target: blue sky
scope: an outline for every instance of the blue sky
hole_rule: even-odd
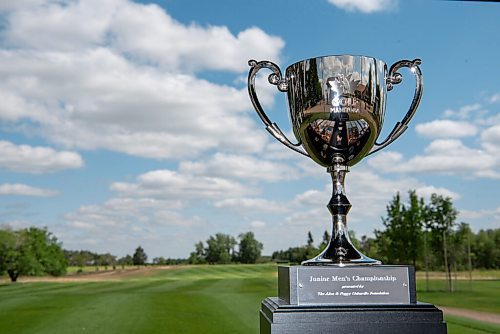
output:
[[[309,229],[318,241],[324,230],[332,228],[326,205],[330,196],[331,180],[323,168],[282,146],[267,134],[251,106],[246,89],[249,59],[276,61],[282,69],[302,59],[331,54],[355,54],[375,57],[391,64],[401,59],[421,58],[425,95],[408,131],[390,147],[354,166],[346,179],[347,194],[353,205],[348,226],[360,236],[381,228],[386,205],[396,192],[406,193],[412,188],[427,199],[434,192],[453,197],[460,218],[475,230],[500,227],[500,67],[497,62],[500,52],[500,4],[447,1],[347,0],[206,1],[180,0],[134,2],[126,0],[30,0],[0,3],[0,224],[14,227],[47,226],[68,249],[81,249],[125,255],[141,244],[150,256],[187,257],[196,242],[218,232],[236,235],[251,229],[264,244],[265,253],[304,243]],[[404,82],[389,93],[384,133],[405,114],[413,93],[414,81],[410,73],[402,71]],[[285,96],[259,78],[257,90],[267,112],[280,127],[290,134]]]

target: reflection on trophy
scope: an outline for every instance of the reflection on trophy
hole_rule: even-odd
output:
[[[331,239],[325,250],[313,259],[305,261],[302,265],[335,265],[339,266],[380,264],[381,262],[365,256],[353,246],[348,234],[346,217],[351,207],[344,190],[344,180],[349,168],[367,156],[380,150],[394,141],[405,131],[419,104],[422,93],[422,79],[419,59],[398,61],[388,69],[385,63],[374,58],[362,56],[343,55],[319,57],[300,61],[288,67],[284,77],[276,64],[268,61],[249,60],[250,70],[248,80],[248,90],[254,107],[270,133],[284,145],[324,166],[331,175],[333,183],[333,195],[327,206],[333,217],[333,231]],[[298,143],[293,143],[286,137],[275,123],[271,122],[259,102],[255,88],[255,76],[263,67],[273,71],[269,76],[269,82],[287,94],[290,115],[293,131]],[[383,141],[378,140],[383,125],[386,101],[386,93],[402,80],[402,76],[397,70],[407,66],[416,77],[416,88],[409,110],[401,121],[397,123],[387,137]]]

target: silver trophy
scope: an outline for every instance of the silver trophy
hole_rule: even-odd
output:
[[[349,237],[346,217],[351,207],[344,190],[344,180],[349,168],[365,157],[378,151],[392,143],[405,131],[419,104],[421,98],[423,85],[419,59],[398,61],[389,68],[382,60],[364,56],[340,55],[319,57],[300,61],[287,67],[284,78],[279,67],[273,62],[249,60],[248,90],[253,106],[264,123],[268,132],[287,147],[310,158],[326,168],[331,175],[333,184],[333,195],[327,206],[333,217],[333,230],[331,240],[323,252],[311,260],[304,261],[302,265],[335,265],[339,266],[381,264],[380,261],[367,257],[354,247]],[[258,71],[265,68],[272,71],[268,78],[270,84],[276,85],[279,91],[287,93],[290,116],[293,130],[298,143],[293,143],[285,136],[276,123],[271,122],[259,102],[255,88],[255,79]],[[402,75],[397,71],[407,66],[416,77],[416,89],[409,109],[402,121],[398,122],[384,140],[378,141],[384,119],[387,91],[391,91],[394,85],[402,82]]]

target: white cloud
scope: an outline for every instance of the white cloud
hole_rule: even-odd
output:
[[[0,184],[0,195],[14,195],[23,196],[46,197],[50,197],[55,196],[59,193],[57,191],[46,189],[34,187],[24,184],[13,184],[8,183],[4,184]]]
[[[78,153],[67,151],[57,151],[49,147],[21,145],[16,145],[7,141],[0,141],[0,168],[11,170],[16,172],[37,173],[45,173],[54,172],[66,169],[79,168],[83,166],[83,161],[81,157]]]
[[[281,213],[289,211],[288,206],[284,203],[280,203],[276,201],[273,201],[260,198],[231,198],[218,201],[214,202],[215,207],[223,209],[229,209],[244,213],[256,213],[258,214],[266,212],[267,213]]]
[[[125,0],[109,0],[104,2],[97,0],[75,1],[45,1],[38,6],[29,4],[20,10],[12,12],[7,16],[8,24],[5,34],[5,39],[12,47],[29,49],[67,51],[107,45],[118,52],[126,54],[142,63],[146,62],[162,66],[169,70],[175,69],[194,70],[227,70],[239,72],[246,71],[248,65],[240,59],[260,58],[264,57],[274,61],[279,60],[279,53],[284,44],[282,38],[270,36],[257,27],[251,27],[233,35],[226,26],[199,26],[195,24],[185,25],[175,20],[159,6],[154,4],[141,4]]]
[[[35,60],[29,55],[18,54],[14,51],[0,53],[0,69],[9,73],[6,86],[0,86],[1,95],[6,96],[5,102],[0,108],[0,119],[12,122],[22,122],[27,118],[37,123],[38,127],[26,126],[37,134],[41,134],[63,146],[85,149],[105,148],[134,155],[158,158],[193,156],[216,147],[245,153],[259,151],[268,139],[264,131],[259,131],[251,117],[242,111],[250,109],[246,91],[227,86],[217,85],[190,75],[162,73],[154,69],[141,67],[127,62],[124,58],[105,49],[96,49],[73,55],[48,53],[39,54]],[[20,80],[24,76],[33,78]]]
[[[399,0],[327,0],[332,4],[342,9],[349,11],[359,11],[365,13],[372,13],[382,11],[386,11],[395,9],[398,5]]]
[[[500,155],[500,124],[491,127],[482,132],[481,135],[482,144],[485,149],[495,155]]]
[[[317,205],[317,204],[322,202],[326,203],[328,200],[327,196],[329,192],[331,195],[331,186],[327,185],[325,189],[325,191],[321,191],[314,189],[308,190],[295,196],[294,200],[292,201],[297,205]]]
[[[275,211],[280,204],[251,197],[258,192],[253,187],[219,177],[186,174],[180,171],[166,170],[154,170],[138,175],[134,182],[113,182],[109,189],[115,193],[114,197],[104,202],[91,205],[84,205],[72,212],[66,214],[62,225],[54,228],[54,232],[64,240],[68,247],[79,248],[91,246],[96,251],[102,250],[108,252],[122,253],[124,245],[134,247],[141,244],[159,256],[186,257],[193,244],[198,240],[203,240],[213,233],[214,224],[202,214],[193,214],[192,207],[198,213],[217,202],[218,207],[224,210],[232,209],[242,203],[247,212],[260,209],[267,204]],[[90,240],[95,244],[87,244]]]
[[[70,227],[81,230],[86,230],[101,231],[104,233],[112,233],[113,228],[125,233],[128,227],[140,227],[144,228],[153,225],[190,225],[189,219],[183,220],[179,215],[177,211],[181,206],[180,201],[174,199],[170,200],[147,198],[113,198],[101,204],[91,205],[84,205],[75,211],[65,215],[65,220]]]
[[[460,210],[460,219],[471,220],[492,221],[496,224],[491,225],[492,228],[498,228],[500,221],[500,207],[492,209],[472,210]]]
[[[489,101],[492,103],[500,102],[500,93],[497,93],[491,96]]]
[[[40,5],[46,2],[45,0],[17,0],[15,1],[1,1],[0,4],[0,12],[4,11],[5,12],[16,10],[36,5]]]
[[[457,110],[450,109],[446,109],[443,114],[445,117],[456,118],[464,120],[469,119],[473,117],[482,117],[489,112],[485,109],[484,109],[483,105],[478,103],[473,103],[475,104],[465,105],[461,107]]]
[[[253,221],[250,223],[250,227],[254,229],[261,229],[265,228],[267,224],[265,222],[261,221]]]
[[[405,161],[402,154],[395,152],[382,152],[376,156],[368,160],[368,164],[382,172],[389,173],[437,173],[459,175],[469,177],[482,177],[499,178],[498,170],[500,163],[498,157],[486,151],[468,147],[459,140],[453,139],[439,139],[431,142],[425,149],[423,155],[417,155]]]
[[[264,158],[269,159],[275,160],[279,160],[298,161],[296,162],[307,160],[304,156],[290,149],[279,142],[274,140],[271,141],[266,147],[265,151],[262,154]],[[295,137],[291,134],[285,133],[286,135],[292,142],[296,141]]]
[[[156,158],[194,157],[213,148],[244,153],[258,153],[268,140],[265,132],[258,129],[253,118],[246,111],[251,110],[246,90],[198,78],[195,71],[229,71],[239,76],[248,70],[246,60],[252,58],[277,61],[284,44],[281,38],[269,35],[258,28],[252,27],[234,34],[224,26],[209,26],[185,25],[176,21],[158,6],[139,4],[124,0],[105,1],[89,1],[49,2],[39,6],[31,6],[5,14],[8,23],[2,32],[3,42],[9,47],[0,50],[0,72],[2,70],[0,119],[9,123],[11,127],[42,136],[57,144],[76,149],[108,149],[133,155]],[[267,104],[271,99],[266,86],[263,97]]]
[[[104,42],[106,28],[109,24],[113,13],[122,1],[105,1],[87,0],[85,1],[44,1],[36,5],[29,5],[11,13],[7,17],[8,24],[5,35],[5,39],[10,46],[18,48],[62,50],[73,50],[92,43],[99,44]]]
[[[429,200],[433,194],[437,194],[446,197],[448,197],[454,200],[457,200],[461,198],[461,195],[448,189],[442,187],[428,186],[420,186],[422,187],[417,187],[415,190],[418,195],[425,198],[427,200]]]
[[[395,152],[383,152],[367,161],[371,166],[387,172],[412,173],[410,172],[447,174],[470,178],[479,177],[495,179],[500,179],[500,151],[498,143],[500,142],[500,115],[486,115],[491,112],[478,102],[473,104],[465,105],[456,110],[447,109],[444,113],[444,117],[456,118],[460,120],[440,119],[417,125],[416,132],[422,136],[434,139],[425,149],[423,153],[405,160],[402,154]],[[469,140],[465,145],[465,139],[472,136],[474,140]],[[493,103],[494,95],[489,102]]]
[[[101,204],[82,206],[78,209],[65,215],[63,224],[52,228],[55,234],[63,240],[67,249],[85,249],[89,247],[98,252],[109,252],[119,255],[124,255],[124,247],[129,248],[128,252],[132,252],[135,247],[142,245],[146,250],[147,254],[155,254],[165,256],[187,256],[186,250],[191,248],[199,234],[191,230],[194,226],[196,231],[201,230],[207,222],[196,216],[187,216],[179,212],[179,200],[165,200],[142,198],[114,198]],[[191,231],[190,235],[186,236],[187,231]]]
[[[295,179],[300,176],[298,171],[286,164],[269,161],[250,156],[240,155],[232,155],[220,153],[216,153],[210,160],[205,160],[202,162],[182,162],[179,167],[180,171],[187,174],[215,176],[216,177],[227,177],[239,179],[261,181],[272,182]]]
[[[415,129],[417,133],[423,136],[431,138],[454,138],[467,137],[476,135],[478,131],[477,127],[472,124],[468,122],[463,122],[448,120],[436,120],[426,123],[417,124]]]
[[[33,226],[33,223],[29,221],[17,220],[11,220],[13,221],[9,221],[0,223],[0,228],[5,229],[10,229],[15,230],[27,228]]]
[[[65,223],[57,231],[72,248],[82,244],[82,240],[90,238],[100,245],[105,244],[109,245],[108,252],[114,247],[121,248],[133,238],[137,240],[146,240],[154,246],[170,242],[178,247],[183,243],[182,249],[167,249],[169,256],[186,256],[186,249],[190,249],[197,240],[202,240],[213,233],[214,224],[210,220],[189,213],[193,207],[198,212],[203,212],[204,208],[217,208],[221,217],[229,213],[232,220],[236,219],[246,221],[245,225],[255,229],[263,228],[257,224],[252,224],[243,216],[249,214],[255,219],[260,219],[261,213],[278,215],[288,211],[286,203],[255,197],[260,191],[256,186],[220,176],[209,175],[209,171],[199,170],[195,173],[180,169],[176,171],[164,169],[152,171],[138,175],[134,182],[113,182],[109,188],[117,195],[103,203],[82,206],[64,217]],[[236,225],[232,234],[243,232]],[[196,231],[188,235],[183,234],[194,227]],[[221,228],[222,223],[218,221],[217,228]],[[165,240],[157,240],[161,236]]]
[[[117,15],[112,24],[111,31],[114,35],[112,45],[121,51],[133,54],[144,61],[152,62],[168,68],[183,68],[189,70],[209,69],[214,70],[227,70],[239,72],[247,70],[247,65],[241,59],[259,58],[267,57],[274,61],[278,60],[278,52],[285,45],[282,39],[268,35],[258,28],[252,27],[240,32],[235,37],[226,26],[217,26],[201,27],[195,24],[186,26],[174,20],[160,8],[154,5],[129,4],[125,6],[121,6]]]
[[[419,196],[425,196],[418,191],[428,186],[415,178],[411,177],[388,178],[382,177],[379,173],[367,168],[353,168],[352,172],[346,176],[345,186],[347,195],[353,206],[350,213],[351,220],[355,225],[355,230],[366,231],[362,233],[370,233],[377,224],[380,224],[380,217],[385,215],[386,206],[395,194],[399,191],[404,197],[409,190],[416,190]],[[368,226],[373,226],[371,229],[367,229]],[[364,226],[367,222],[369,225]]]
[[[497,229],[500,225],[500,207],[491,209],[469,210],[460,210],[459,215],[457,221],[463,221],[471,225],[472,229],[477,231],[480,229]]]
[[[137,176],[137,183],[116,182],[111,185],[110,189],[117,192],[120,197],[136,198],[171,199],[184,200],[207,199],[219,200],[220,199],[238,197],[255,193],[256,190],[237,182],[215,177],[199,176],[185,174],[170,170],[156,170]]]

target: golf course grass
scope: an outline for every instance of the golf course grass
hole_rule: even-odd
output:
[[[222,266],[203,266],[175,267],[163,269],[145,269],[103,274],[97,278],[93,275],[88,275],[89,279],[66,279],[59,281],[26,282],[0,284],[0,333],[34,333],[38,334],[104,333],[259,333],[259,310],[261,300],[268,296],[276,296],[276,265],[226,265]],[[500,281],[474,281],[472,291],[464,289],[451,294],[437,290],[443,282],[431,281],[435,289],[428,292],[419,291],[417,299],[437,304],[499,313]],[[454,317],[446,317],[450,334],[474,333],[500,333],[500,326]]]

